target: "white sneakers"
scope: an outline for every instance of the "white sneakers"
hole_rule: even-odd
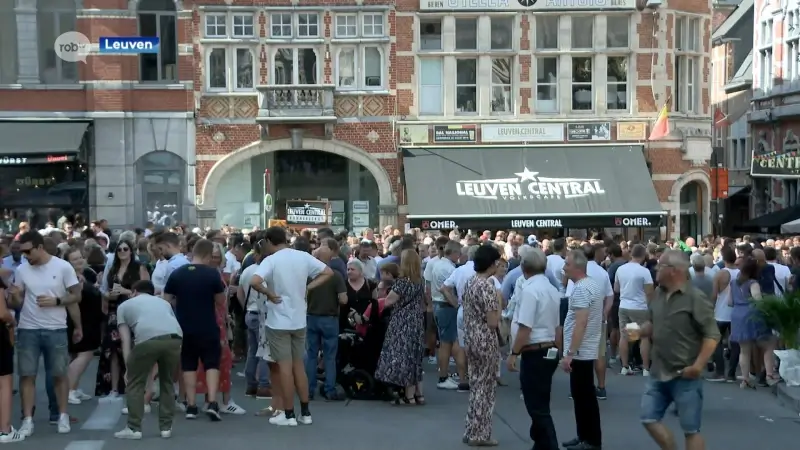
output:
[[[233,399],[231,399],[227,405],[221,405],[220,409],[220,413],[226,414],[237,415],[242,415],[246,414],[246,410],[241,407],[235,403]]]
[[[114,433],[114,437],[118,439],[134,440],[138,440],[142,439],[142,432],[133,430],[127,427],[118,432]]]
[[[0,433],[0,444],[20,442],[25,440],[25,435],[21,434],[20,432],[16,430],[12,427],[8,433]]]
[[[94,397],[83,392],[83,391],[79,389],[77,390],[69,390],[68,403],[71,404],[76,405],[80,404],[84,401],[90,400]]]
[[[443,381],[437,383],[437,387],[438,389],[449,390],[457,390],[458,388],[458,383],[455,381],[450,377],[449,377]]]
[[[269,423],[274,425],[281,426],[297,426],[299,422],[300,424],[309,425],[313,423],[312,417],[309,415],[305,416],[301,416],[298,418],[287,418],[284,411],[278,411],[274,416],[269,419]]]
[[[148,414],[151,413],[151,405],[149,404],[145,404],[144,407],[144,413]],[[129,414],[129,410],[128,407],[123,407],[125,408],[122,408],[121,412],[123,415],[127,415]]]
[[[57,422],[57,430],[59,434],[65,434],[70,433],[71,429],[70,420],[70,416],[67,414],[61,414]],[[28,437],[32,435],[34,431],[34,423],[31,417],[24,418],[20,427],[18,433],[25,437]]]

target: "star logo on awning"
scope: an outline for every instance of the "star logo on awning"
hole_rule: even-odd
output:
[[[524,172],[516,173],[515,174],[518,178],[519,176],[519,182],[528,181],[537,181],[536,179],[536,175],[538,175],[538,172],[534,172],[530,171],[526,166],[523,171]]]

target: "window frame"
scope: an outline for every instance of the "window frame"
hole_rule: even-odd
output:
[[[36,19],[38,24],[41,15],[48,15],[53,21],[57,28],[54,33],[56,37],[68,31],[77,31],[77,25],[78,11],[74,8],[65,8],[58,5],[51,7],[48,5],[42,5],[36,12]],[[76,62],[69,62],[56,57],[55,64],[56,77],[58,81],[53,84],[60,85],[70,85],[80,83],[80,75]],[[41,30],[37,30],[37,54],[39,69],[39,79],[44,84],[50,84],[41,78],[43,75],[42,70],[45,59],[43,55],[47,51],[52,50],[52,46],[47,47],[42,47],[41,36]],[[75,30],[61,30],[61,16],[66,14],[72,15],[72,19],[75,25]],[[69,80],[65,79],[64,71],[65,67],[70,65],[74,68],[75,76],[75,80]],[[19,35],[17,35],[17,40],[19,39]]]
[[[320,39],[322,26],[321,13],[314,11],[305,11],[294,13],[291,20],[296,24],[293,28],[293,34],[296,39]],[[315,26],[317,31],[315,35],[307,35],[303,36],[300,32],[302,26],[309,30],[312,26]],[[303,24],[300,23],[300,16],[304,16],[307,18],[314,17],[317,22],[313,25],[309,23]]]
[[[386,55],[384,47],[379,44],[373,43],[371,44],[349,45],[342,45],[336,47],[333,61],[334,65],[334,79],[335,89],[342,92],[355,91],[381,91],[385,90],[387,74],[386,65]],[[376,48],[380,56],[379,68],[380,66],[380,78],[381,82],[379,86],[367,86],[366,81],[366,50],[369,48]],[[339,64],[341,52],[350,50],[354,51],[354,86],[342,86],[339,84],[340,64]]]
[[[533,33],[534,45],[532,46],[534,53],[554,52],[558,52],[562,43],[559,34],[561,15],[543,14],[538,14],[534,16],[534,22],[535,32]],[[556,39],[555,43],[555,47],[539,47],[539,27],[540,25],[539,20],[551,19],[549,18],[555,18]]]
[[[796,88],[800,82],[800,6],[789,10],[786,15],[784,37],[786,59],[785,64],[786,70],[786,74],[785,78],[791,86]]]
[[[516,64],[516,58],[509,56],[499,56],[490,56],[489,60],[491,72],[489,78],[490,97],[489,100],[489,111],[490,115],[516,115],[516,93],[514,89],[515,84],[514,79],[517,74],[515,68]],[[493,75],[495,60],[508,60],[509,64],[509,84],[503,84],[495,83]],[[509,91],[509,102],[507,111],[494,111],[494,103],[495,99],[494,92],[495,87],[508,87]]]
[[[493,48],[493,41],[490,39],[488,51],[493,52],[510,52],[514,51],[516,39],[515,38],[516,20],[516,16],[498,15],[489,15],[489,26],[490,34],[494,34],[492,31],[492,25],[495,19],[499,19],[501,21],[510,21],[510,46],[503,48]]]
[[[176,57],[175,68],[175,79],[165,79],[162,74],[163,56],[160,50],[156,55],[157,75],[157,80],[143,80],[143,58],[149,55],[139,55],[139,82],[146,84],[172,84],[180,82],[180,75],[179,71],[180,63],[180,41],[178,33],[178,14],[176,9],[170,10],[159,10],[155,11],[137,10],[136,14],[137,30],[139,36],[141,36],[141,15],[150,15],[155,16],[156,24],[157,36],[161,42],[163,42],[161,21],[163,17],[174,17],[174,26],[173,30],[176,45],[175,52]]]
[[[443,16],[423,16],[419,18],[415,32],[415,43],[416,51],[421,53],[434,52],[442,52],[444,49],[444,40],[443,36],[444,18]],[[439,29],[439,47],[434,49],[423,49],[421,45],[423,41],[423,26],[426,24],[438,23]]]
[[[235,39],[247,39],[256,37],[256,27],[257,21],[254,13],[234,12],[230,12],[231,30],[229,36]],[[250,27],[252,28],[252,32],[249,34],[242,34],[240,35],[235,32],[237,27],[236,20],[238,18],[249,18],[251,21]],[[244,29],[249,25],[244,23],[238,25]]]
[[[203,15],[203,37],[209,39],[223,39],[228,37],[228,14],[221,12],[208,12]],[[218,27],[221,25],[218,23],[214,23],[212,26],[209,22],[209,19],[222,19],[223,34],[208,34],[209,26]]]
[[[676,42],[673,63],[674,80],[677,92],[671,107],[673,112],[689,115],[697,115],[702,113],[700,102],[699,70],[702,53],[702,44],[699,39],[703,32],[701,28],[703,22],[699,16],[684,15],[675,17],[675,34]]]
[[[282,11],[276,11],[268,13],[269,19],[269,31],[267,34],[270,39],[293,39],[295,36],[295,17],[292,12]],[[282,30],[288,25],[290,31],[288,36],[283,35],[277,36],[274,32],[276,26]],[[283,18],[289,16],[289,24],[283,23],[277,24],[274,20],[278,17]]]
[[[632,102],[631,95],[631,54],[615,53],[605,54],[606,62],[606,79],[605,83],[606,103],[605,108],[608,113],[626,113],[630,111]],[[608,75],[609,61],[613,58],[624,58],[626,61],[626,77],[624,82],[620,82],[618,81],[612,82],[608,80]],[[625,103],[626,107],[623,109],[609,108],[609,88],[612,86],[625,86]]]
[[[534,104],[534,112],[537,114],[557,114],[561,111],[560,100],[560,94],[561,90],[559,85],[560,57],[554,54],[543,54],[541,55],[534,55],[534,67],[532,71],[534,82],[533,98]],[[550,83],[540,83],[538,75],[541,59],[551,59],[555,60],[556,73],[554,82]],[[543,87],[551,87],[555,89],[554,99],[550,101],[555,101],[555,109],[551,111],[543,111],[538,109],[539,107],[538,90],[540,86]]]
[[[421,108],[418,112],[418,116],[424,116],[439,117],[444,115],[446,110],[444,96],[445,87],[444,74],[444,57],[420,57],[420,75],[418,79],[418,94],[422,94],[424,86],[438,86],[442,94],[443,95],[438,96],[439,100],[439,108],[441,112],[434,113],[422,111]],[[435,60],[440,62],[440,73],[439,80],[440,80],[439,85],[423,84],[422,69],[422,60]],[[422,108],[422,103],[420,100],[419,104]]]
[[[571,24],[569,50],[575,52],[596,52],[597,47],[596,44],[597,40],[595,35],[597,31],[597,15],[578,14],[571,15]],[[591,35],[589,41],[592,46],[586,47],[577,47],[574,42],[575,32],[574,22],[576,18],[578,19],[585,18],[591,20],[592,28]]]
[[[204,62],[205,66],[204,87],[205,92],[210,93],[225,93],[248,92],[255,92],[255,87],[258,83],[256,72],[256,52],[254,48],[247,46],[232,44],[228,45],[218,44],[209,44],[204,47]],[[226,82],[224,88],[216,87],[211,88],[211,55],[213,51],[218,49],[225,50],[225,78]],[[239,71],[238,60],[238,50],[245,50],[250,53],[253,66],[252,81],[252,87],[246,88],[237,88]]]
[[[480,47],[479,40],[480,42],[480,19],[479,21],[480,16],[456,16],[455,21],[453,25],[453,52],[478,52]],[[474,21],[475,25],[475,44],[474,48],[458,48],[458,39],[457,24],[459,20],[467,20]]]
[[[605,48],[612,51],[630,50],[631,46],[631,14],[606,14],[606,29],[605,44]],[[609,44],[609,31],[610,27],[608,25],[609,19],[616,19],[619,18],[625,18],[627,23],[626,34],[626,45],[621,47],[611,46]]]
[[[469,60],[475,61],[475,82],[472,84],[465,84],[459,83],[457,76],[455,78],[454,91],[455,95],[453,99],[454,115],[459,116],[477,116],[481,114],[482,110],[480,86],[481,86],[480,73],[480,58],[477,56],[471,56],[465,55],[455,57],[456,71],[458,71],[458,61]],[[458,88],[466,88],[475,87],[475,111],[458,111]]]
[[[594,53],[590,54],[578,54],[570,56],[570,78],[569,82],[570,90],[570,113],[575,114],[581,114],[594,113],[598,106],[596,103],[596,84],[597,54]],[[591,70],[591,80],[588,82],[578,82],[574,81],[575,74],[574,69],[574,63],[577,58],[586,59],[590,60]],[[575,86],[589,86],[591,97],[589,109],[575,109],[575,92],[574,90]]]
[[[291,87],[314,86],[321,84],[323,69],[324,59],[321,54],[320,49],[313,45],[290,44],[284,45],[272,45],[269,52],[270,70],[268,80],[270,86],[285,87]],[[317,82],[313,84],[299,84],[298,62],[299,58],[299,50],[308,49],[314,51],[316,58],[316,73],[315,77]],[[275,58],[278,51],[284,49],[292,49],[292,62],[293,66],[292,77],[292,83],[288,84],[278,84],[274,83],[275,78],[275,67],[276,69]]]

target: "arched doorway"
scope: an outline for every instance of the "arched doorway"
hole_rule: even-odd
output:
[[[702,218],[708,212],[704,211],[703,186],[697,181],[690,181],[683,186],[680,191],[680,234],[684,237],[683,235],[695,238],[700,235],[702,235],[706,232],[703,228]]]
[[[287,200],[327,200],[331,208],[331,225],[335,228],[345,228],[356,231],[366,226],[377,227],[386,220],[379,215],[379,205],[394,204],[390,179],[381,164],[362,150],[342,142],[310,138],[305,138],[301,149],[292,148],[291,139],[259,142],[235,151],[216,163],[209,172],[203,183],[200,210],[215,210],[215,220],[208,226],[220,226],[226,224],[243,228],[250,228],[263,223],[264,171],[270,170],[271,193],[274,199],[276,218],[284,217]]]

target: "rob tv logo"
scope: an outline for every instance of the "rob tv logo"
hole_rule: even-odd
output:
[[[157,54],[160,48],[160,41],[158,37],[100,37],[98,45],[98,52],[101,54],[142,54],[146,53]],[[57,56],[64,61],[73,62],[86,62],[86,58],[91,52],[92,45],[88,37],[81,33],[77,32],[66,32],[61,35],[55,40],[54,49]]]

